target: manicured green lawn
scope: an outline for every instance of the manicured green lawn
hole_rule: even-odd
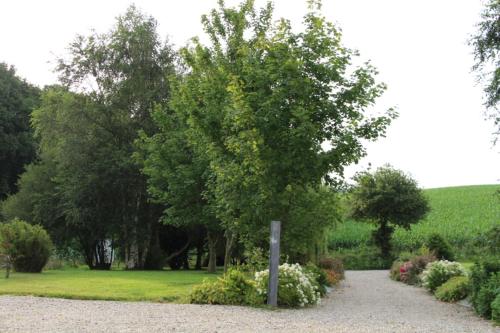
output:
[[[158,302],[185,302],[187,297],[193,286],[200,283],[205,279],[215,279],[217,275],[209,274],[203,271],[125,271],[121,270],[105,271],[93,271],[86,269],[65,269],[61,270],[48,270],[40,274],[28,273],[12,273],[9,279],[3,278],[5,272],[0,270],[0,294],[21,295],[28,295],[77,299],[114,300],[122,300],[137,301],[142,300]]]

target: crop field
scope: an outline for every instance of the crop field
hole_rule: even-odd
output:
[[[393,245],[400,250],[409,250],[419,248],[430,234],[436,232],[442,235],[451,243],[454,248],[462,250],[472,246],[475,240],[479,235],[493,226],[500,224],[500,185],[480,185],[476,186],[468,186],[428,189],[424,191],[429,199],[431,210],[427,217],[419,223],[412,226],[410,230],[399,228],[394,232]],[[330,249],[353,248],[368,243],[374,226],[347,220],[330,233],[329,244]]]

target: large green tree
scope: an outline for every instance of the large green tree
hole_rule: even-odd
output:
[[[476,62],[473,69],[479,73],[481,79],[485,84],[484,90],[486,98],[486,106],[489,110],[487,114],[494,122],[497,127],[497,135],[500,135],[500,112],[497,106],[500,99],[500,0],[487,0],[481,16],[482,20],[479,22],[477,31],[470,41],[471,44],[474,48],[474,54]]]
[[[385,259],[390,259],[391,243],[391,238],[395,226],[400,226],[408,229],[412,224],[416,223],[424,217],[430,209],[427,198],[424,195],[422,190],[418,186],[416,181],[401,171],[387,166],[377,169],[374,173],[366,172],[361,172],[355,176],[356,185],[350,194],[350,200],[351,216],[356,219],[376,223],[378,227],[373,234],[373,238],[376,245],[380,248],[382,257]]]
[[[116,24],[108,33],[80,36],[70,45],[68,58],[59,60],[58,70],[62,87],[53,87],[44,92],[41,105],[33,114],[33,124],[40,143],[40,162],[29,169],[22,185],[28,190],[30,186],[47,185],[48,193],[55,195],[53,203],[62,215],[64,225],[79,241],[87,262],[91,268],[109,268],[109,246],[119,247],[123,254],[127,268],[143,268],[154,262],[155,268],[161,268],[161,261],[148,259],[152,253],[151,248],[159,249],[159,218],[163,208],[149,201],[145,176],[141,172],[142,165],[131,157],[136,150],[135,142],[141,131],[152,135],[156,130],[150,115],[155,105],[166,104],[170,94],[168,78],[175,71],[173,51],[168,43],[161,41],[156,31],[157,22],[131,6],[124,15],[117,18]],[[23,205],[31,208],[32,221],[38,221],[40,215],[38,207],[46,207],[47,200],[40,200],[44,192],[33,195],[24,191],[19,197],[10,199],[4,207],[12,212]],[[50,166],[50,181],[45,182],[39,181],[46,166]],[[44,218],[44,225],[54,223]],[[49,187],[54,182],[53,191]],[[31,201],[26,203],[23,198]]]
[[[246,0],[237,8],[226,7],[223,1],[210,14],[203,17],[202,22],[210,42],[206,45],[197,39],[180,51],[188,71],[172,96],[172,107],[188,113],[187,122],[191,131],[197,135],[188,136],[194,145],[200,147],[209,160],[210,178],[207,185],[217,216],[222,222],[227,234],[228,250],[234,242],[234,234],[244,237],[267,228],[270,219],[281,219],[284,232],[290,228],[292,202],[297,192],[305,192],[308,187],[318,187],[322,181],[331,182],[334,177],[342,175],[345,166],[357,161],[365,154],[363,140],[375,140],[384,133],[395,114],[391,110],[380,116],[370,116],[367,110],[384,91],[385,86],[375,81],[376,70],[368,63],[358,66],[351,65],[358,53],[342,46],[340,31],[319,13],[320,3],[312,0],[308,13],[304,16],[304,30],[298,33],[293,30],[289,21],[283,19],[273,24],[271,3],[259,10],[255,9],[253,0]]]
[[[159,131],[152,136],[147,136],[144,132],[140,144],[143,152],[135,154],[144,166],[143,172],[148,176],[148,187],[149,193],[154,201],[165,206],[162,220],[166,224],[191,229],[202,228],[207,232],[209,257],[208,264],[208,272],[215,273],[216,269],[216,245],[220,231],[220,223],[215,215],[214,209],[207,198],[206,185],[210,177],[209,162],[206,155],[190,143],[188,137],[189,133],[186,120],[186,114],[182,108],[175,111],[168,107],[158,107],[154,114],[154,119]]]
[[[72,134],[65,134],[64,142],[71,146],[81,140],[87,140],[76,153],[65,155],[69,165],[64,168],[65,177],[62,183],[67,186],[70,202],[74,204],[72,216],[81,224],[91,223],[91,230],[99,230],[95,225],[96,221],[106,226],[103,230],[113,229],[115,234],[110,235],[103,231],[107,238],[115,235],[124,254],[126,266],[130,268],[141,268],[145,266],[150,248],[158,243],[158,221],[161,209],[148,201],[145,177],[140,173],[141,166],[132,159],[139,130],[151,134],[156,130],[151,118],[151,113],[155,105],[166,104],[170,94],[168,78],[174,71],[174,54],[169,44],[160,40],[157,31],[157,22],[151,17],[143,14],[131,6],[124,15],[117,18],[116,24],[109,33],[78,37],[70,47],[70,56],[68,60],[60,60],[58,68],[61,82],[73,91],[83,91],[85,106],[72,111],[71,116],[79,117],[89,127],[85,129],[73,128],[76,140],[71,141]],[[90,238],[90,243],[97,241]]]
[[[39,104],[39,89],[28,83],[17,76],[14,68],[4,63],[0,63],[0,201],[6,198],[7,195],[16,192],[17,188],[16,184],[19,176],[24,170],[25,166],[33,161],[36,155],[36,147],[32,131],[30,127],[30,117],[32,110]]]

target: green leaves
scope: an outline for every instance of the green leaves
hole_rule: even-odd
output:
[[[355,219],[372,221],[378,225],[378,229],[373,232],[373,237],[376,243],[381,249],[382,254],[386,259],[390,254],[391,245],[390,242],[394,230],[394,226],[400,226],[406,228],[424,218],[430,208],[428,202],[421,189],[418,188],[416,181],[399,170],[396,170],[389,166],[385,166],[377,169],[374,173],[362,172],[356,175],[355,179],[357,183],[350,194],[350,202],[351,216]]]
[[[477,26],[477,33],[471,38],[470,43],[474,49],[474,54],[476,62],[472,69],[478,72],[480,78],[486,85],[484,89],[486,100],[485,104],[489,111],[486,115],[492,119],[497,127],[496,135],[500,134],[500,112],[497,106],[500,99],[500,7],[500,3],[496,0],[488,0],[482,14],[482,19]]]
[[[17,187],[16,183],[20,174],[24,171],[24,166],[34,160],[36,153],[36,145],[30,125],[30,116],[32,109],[36,107],[39,103],[39,98],[40,90],[26,82],[17,76],[13,67],[9,67],[4,63],[0,63],[0,200],[5,199],[8,194],[12,194],[17,191]]]
[[[193,39],[191,47],[182,48],[181,55],[188,69],[185,76],[179,80],[173,93],[171,107],[175,113],[186,115],[188,145],[206,157],[210,175],[206,183],[206,190],[218,217],[226,227],[237,226],[239,232],[257,234],[273,217],[291,223],[291,198],[304,196],[307,191],[317,191],[318,185],[333,172],[341,175],[345,166],[358,160],[365,152],[360,140],[367,139],[373,140],[384,134],[385,130],[396,115],[390,111],[379,117],[369,116],[366,111],[385,90],[385,86],[375,81],[376,70],[368,64],[358,67],[350,66],[357,53],[342,46],[340,31],[318,13],[320,2],[311,3],[311,11],[305,15],[305,31],[295,33],[286,19],[271,24],[272,4],[258,10],[254,8],[253,1],[245,1],[236,8],[228,8],[220,1],[219,6],[201,19],[211,43],[204,45],[197,39]],[[329,142],[332,149],[324,149],[324,142]]]

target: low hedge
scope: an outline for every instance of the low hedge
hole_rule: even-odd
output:
[[[244,272],[236,270],[229,270],[223,277],[218,279],[215,281],[204,281],[201,285],[194,287],[189,297],[189,302],[197,304],[209,304],[232,305],[260,305],[264,303],[264,298],[257,293],[255,281],[248,279]]]
[[[468,294],[469,290],[469,278],[465,276],[455,276],[450,279],[442,285],[437,288],[435,294],[436,298],[442,301],[447,302],[455,302],[462,299],[466,298]]]

